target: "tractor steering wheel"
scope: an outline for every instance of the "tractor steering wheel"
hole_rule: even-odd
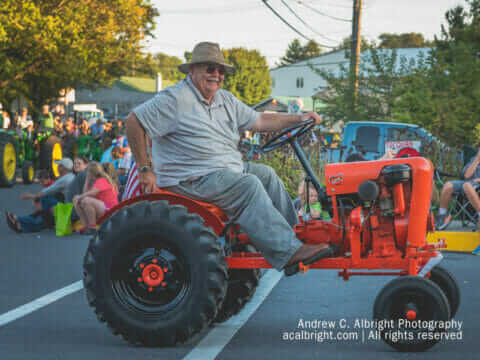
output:
[[[276,136],[261,147],[262,152],[266,153],[267,152],[274,150],[283,145],[287,142],[302,135],[312,129],[316,125],[314,119],[310,117],[310,119],[300,122],[283,130]]]

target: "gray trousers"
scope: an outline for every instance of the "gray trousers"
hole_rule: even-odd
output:
[[[244,173],[238,173],[228,169],[219,170],[191,181],[185,181],[176,186],[170,187],[169,190],[194,199],[211,203],[221,208],[227,215],[231,219],[235,217],[242,230],[248,235],[252,242],[264,256],[276,269],[281,270],[302,244],[296,237],[292,227],[299,221],[291,199],[282,182],[273,169],[263,164],[245,163]]]

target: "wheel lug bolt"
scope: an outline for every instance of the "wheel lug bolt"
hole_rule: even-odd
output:
[[[152,286],[151,288],[150,286],[148,289],[149,292],[152,292],[153,290]]]
[[[142,270],[145,266],[142,262],[139,266]]]
[[[165,273],[168,272],[168,268],[164,268],[163,270]]]
[[[163,287],[167,286],[166,285],[166,282],[162,282],[161,285]]]
[[[143,280],[140,276],[137,280],[138,282],[142,282]]]
[[[153,259],[152,262],[152,263],[156,263],[159,261],[157,259]]]

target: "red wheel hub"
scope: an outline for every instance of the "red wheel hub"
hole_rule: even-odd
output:
[[[163,282],[164,278],[164,271],[159,265],[155,264],[149,264],[143,269],[142,276],[144,282],[147,286],[154,287],[158,286]]]
[[[406,313],[406,318],[411,321],[412,321],[416,319],[416,311],[414,310],[408,310]]]

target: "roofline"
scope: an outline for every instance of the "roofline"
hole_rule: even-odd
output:
[[[305,64],[308,64],[308,62],[317,61],[315,60],[319,59],[324,56],[329,55],[336,52],[344,51],[347,49],[340,49],[338,50],[333,50],[329,52],[323,53],[319,56],[304,60],[292,64],[284,65],[270,69],[270,72],[273,71],[292,66],[292,65],[297,66]],[[428,52],[435,48],[436,47],[412,47],[408,48],[377,48],[377,50],[383,51],[387,51],[413,49],[424,49]],[[360,57],[361,56],[369,51],[369,49],[361,51]],[[349,59],[345,59],[345,63],[349,61]]]
[[[419,128],[420,126],[416,124],[405,123],[393,122],[387,122],[369,121],[350,121],[345,125],[352,124],[369,124],[388,125],[392,125],[407,126],[412,127]]]

